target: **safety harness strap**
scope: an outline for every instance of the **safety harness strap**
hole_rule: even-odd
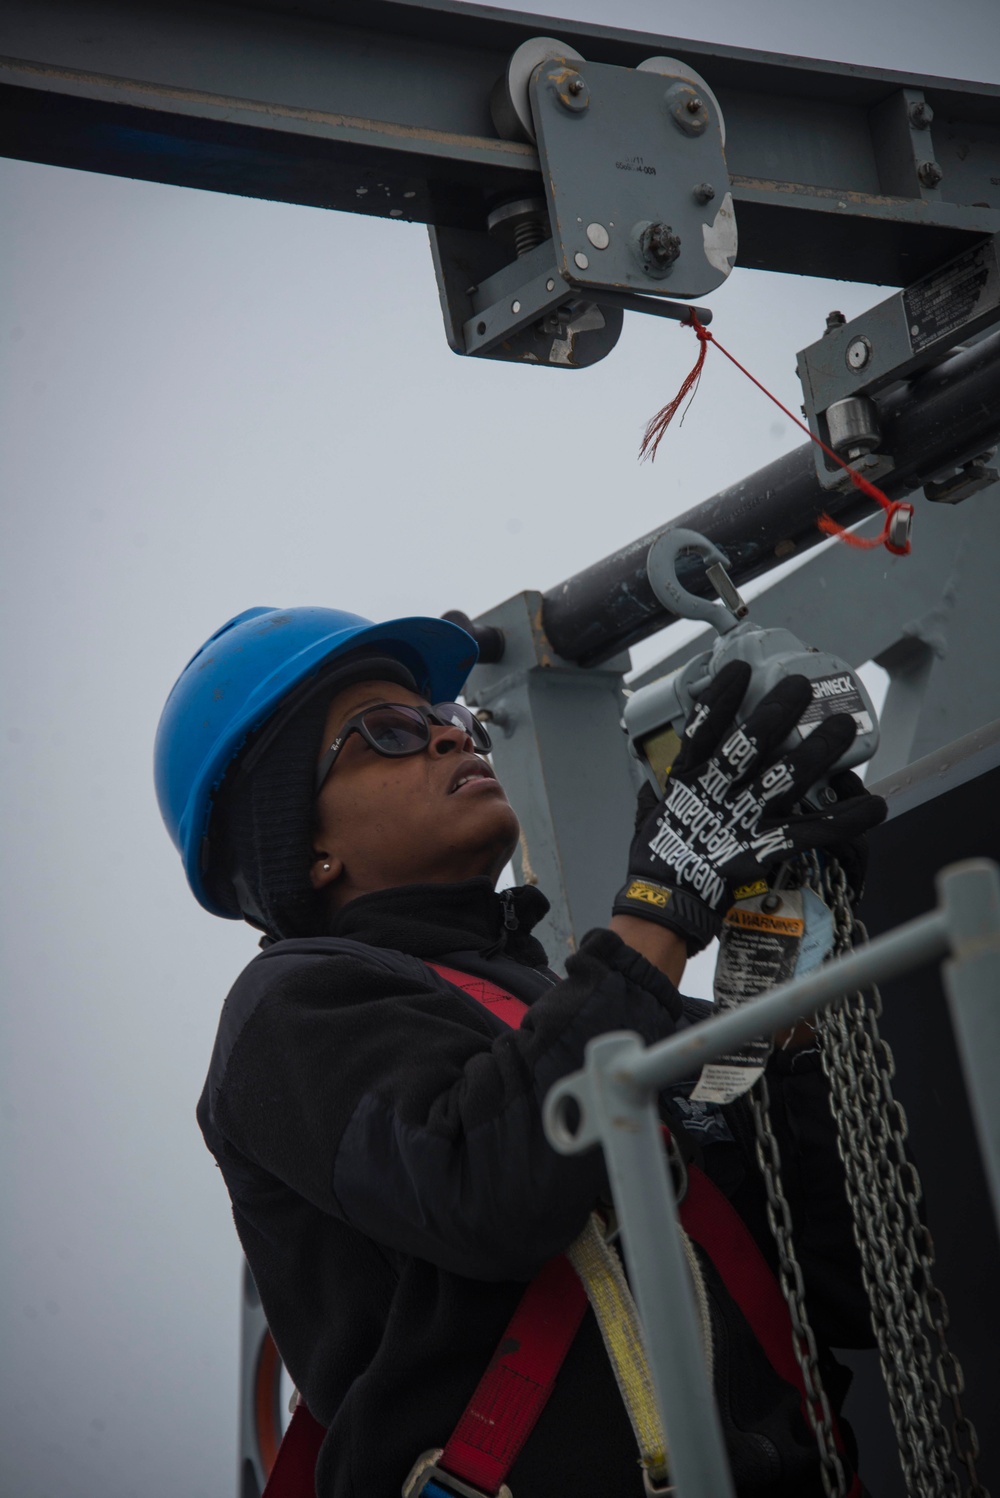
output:
[[[498,1492],[549,1398],[558,1373],[586,1311],[589,1299],[567,1256],[560,1254],[544,1265],[524,1293],[490,1363],[440,1458],[440,1468],[490,1495]],[[428,963],[442,978],[465,992],[513,1029],[519,1029],[529,1006],[491,981],[435,963]]]
[[[550,1259],[526,1289],[490,1363],[436,1464],[438,1472],[489,1496],[498,1493],[545,1406],[588,1306],[587,1292],[566,1254]],[[689,1166],[687,1192],[679,1214],[686,1233],[708,1254],[776,1372],[805,1398],[801,1374],[793,1354],[788,1311],[775,1278],[744,1223],[720,1190],[696,1166]],[[307,1498],[314,1490],[315,1464],[326,1432],[300,1400],[280,1448],[262,1498]],[[519,1028],[529,1006],[496,984],[437,963],[428,963],[441,977],[470,996],[513,1029]],[[846,1498],[860,1498],[862,1490],[856,1473]],[[425,1497],[443,1492],[431,1478],[424,1488]],[[835,1424],[834,1433],[839,1449],[843,1445]]]

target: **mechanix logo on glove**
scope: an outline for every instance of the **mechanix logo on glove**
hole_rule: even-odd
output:
[[[795,813],[793,808],[842,756],[856,735],[856,723],[848,714],[830,716],[792,750],[782,748],[813,699],[810,683],[804,676],[789,676],[765,696],[744,723],[733,726],[751,677],[747,663],[730,662],[703,692],[685,727],[681,749],[672,767],[664,800],[652,806],[653,792],[643,792],[629,862],[629,880],[615,901],[614,912],[638,914],[673,928],[688,938],[689,950],[697,950],[718,933],[725,913],[739,893],[767,888],[767,869],[806,849],[843,845],[859,838],[886,815],[885,801],[866,793],[853,776],[849,795],[822,812]],[[639,892],[644,886],[671,896],[660,903]]]

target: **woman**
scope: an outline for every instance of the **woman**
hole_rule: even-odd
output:
[[[552,1083],[583,1065],[586,1042],[609,1030],[631,1030],[651,1044],[702,1015],[706,1007],[677,993],[686,957],[712,938],[736,892],[763,885],[768,867],[809,846],[859,850],[885,808],[852,778],[828,812],[806,819],[791,811],[807,787],[830,770],[854,735],[850,718],[830,718],[789,754],[782,751],[811,696],[803,677],[782,683],[739,725],[749,668],[731,665],[700,698],[662,803],[642,802],[626,878],[607,927],[587,934],[560,980],[531,931],[549,907],[538,889],[494,890],[518,837],[518,821],[487,759],[487,731],[456,698],[476,657],[474,641],[441,619],[371,622],[329,609],[251,610],[224,625],[186,666],[166,705],[157,738],[157,794],[195,896],[209,911],[259,927],[264,948],[228,995],[198,1117],[230,1192],[237,1229],[280,1353],[311,1414],[326,1431],[314,1478],[320,1498],[396,1498],[421,1454],[446,1448],[487,1366],[503,1355],[503,1336],[529,1282],[569,1245],[609,1195],[601,1153],[558,1157],[544,1138],[540,1108]],[[775,1130],[783,1147],[809,1305],[832,1404],[840,1406],[847,1380],[827,1349],[871,1342],[815,1037],[808,1030],[774,1053],[769,1069]],[[596,1321],[588,1310],[508,1473],[514,1498],[638,1496],[649,1485]],[[707,1252],[697,1255],[710,1306],[715,1385],[738,1493],[806,1498],[823,1493],[819,1459],[798,1391],[778,1373]],[[763,1195],[742,1107],[713,1110],[694,1133],[667,1097],[662,1109],[681,1157],[704,1168],[773,1263]],[[519,1029],[468,991],[476,978],[529,1006]],[[425,1491],[467,1492],[444,1473]],[[845,1451],[851,1493],[861,1492]]]

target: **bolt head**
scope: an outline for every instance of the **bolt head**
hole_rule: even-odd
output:
[[[578,95],[582,93],[585,86],[584,81],[581,77],[576,76],[568,81],[568,91],[574,95]]]
[[[704,108],[704,104],[701,98],[697,96],[694,96],[687,101],[686,108],[689,113],[693,114],[697,114]]]
[[[693,195],[696,201],[701,204],[705,204],[714,199],[716,192],[713,185],[707,182],[703,182],[696,185],[693,190]]]
[[[592,222],[587,227],[586,231],[587,237],[592,246],[599,250],[606,250],[610,242],[610,236],[606,227],[598,222]]]
[[[577,267],[582,270],[588,269],[589,265],[589,258],[583,251],[577,251],[574,256],[574,261]]]
[[[658,266],[670,265],[678,258],[681,247],[680,237],[672,230],[671,226],[661,223],[652,223],[642,234],[642,250]]]
[[[860,335],[851,341],[846,351],[845,358],[848,368],[855,372],[859,372],[866,368],[872,357],[873,349],[870,340],[862,335]]]
[[[929,160],[920,164],[917,175],[920,181],[925,187],[932,188],[937,187],[943,179],[944,173],[939,163],[933,160]]]

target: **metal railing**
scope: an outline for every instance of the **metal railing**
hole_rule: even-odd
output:
[[[735,1498],[680,1235],[674,1191],[662,1142],[657,1097],[663,1087],[697,1074],[701,1066],[754,1038],[788,1028],[840,997],[940,959],[958,1048],[995,1212],[1000,1223],[1000,1091],[995,1084],[1000,1048],[1000,870],[989,860],[971,860],[945,868],[937,877],[938,908],[805,976],[648,1048],[631,1032],[609,1033],[589,1043],[585,1068],[559,1081],[545,1100],[545,1128],[552,1145],[570,1155],[600,1144],[604,1152],[632,1288],[645,1332],[649,1361],[679,1498]]]

